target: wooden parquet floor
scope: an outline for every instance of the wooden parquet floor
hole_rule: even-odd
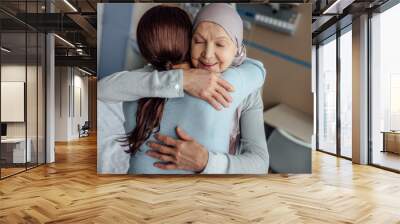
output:
[[[313,175],[304,175],[234,176],[127,176],[123,175],[113,176],[99,176],[96,172],[96,140],[94,136],[66,144],[56,144],[56,163],[42,166],[18,175],[0,181],[0,223],[157,223],[370,223],[375,224],[400,223],[400,175],[368,166],[353,165],[351,162],[318,152],[313,152]]]

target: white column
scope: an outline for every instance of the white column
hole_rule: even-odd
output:
[[[316,123],[317,121],[316,116],[317,118],[317,104],[316,100],[317,98],[316,93],[317,95],[316,86],[317,85],[316,78],[316,73],[317,75],[316,66],[316,46],[313,45],[312,48],[312,73],[311,86],[311,90],[313,97],[313,134],[311,138],[311,146],[313,150],[316,150],[316,128],[318,124]]]
[[[352,159],[354,163],[363,164],[368,164],[368,60],[368,15],[363,15],[353,20],[352,29],[353,33],[352,38],[353,53],[352,58],[353,65],[352,68],[353,72],[352,87],[352,93],[353,97],[352,106]]]
[[[46,163],[51,163],[55,161],[55,147],[54,143],[55,129],[55,51],[54,34],[47,34],[46,39],[46,48],[47,46],[46,57],[47,64],[46,71],[46,111],[46,146],[47,144],[46,151]]]
[[[54,142],[55,130],[55,45],[54,34],[50,33],[46,35],[46,159],[45,163],[51,163],[55,162],[55,146]],[[54,6],[50,1],[46,1],[47,12],[54,12]]]

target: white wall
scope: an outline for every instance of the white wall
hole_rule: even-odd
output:
[[[9,107],[2,106],[2,112],[15,113],[19,112],[11,110],[20,110],[19,113],[26,114],[26,121],[24,117],[22,122],[7,122],[7,137],[12,138],[19,138],[27,136],[31,144],[29,147],[31,148],[33,161],[36,162],[36,158],[38,158],[40,163],[45,163],[44,158],[45,142],[44,138],[45,132],[44,128],[45,124],[44,106],[45,102],[44,78],[45,76],[40,65],[38,67],[30,65],[26,66],[23,64],[17,64],[3,64],[1,67],[1,81],[18,82],[24,82],[26,86],[26,100],[23,100],[22,107],[13,109]],[[1,97],[4,98],[8,98],[7,93]],[[25,90],[18,90],[23,94]],[[3,94],[4,94],[4,89],[2,89]]]
[[[11,64],[7,64],[9,65],[2,65],[1,68],[1,81],[12,81],[25,82],[26,69],[25,65]],[[25,123],[23,122],[8,122],[7,125],[7,136],[10,137],[24,137],[25,135]],[[6,108],[1,108],[1,110],[6,110]],[[27,70],[30,70],[29,66]]]
[[[8,64],[10,65],[2,65],[1,68],[1,80],[4,81],[20,81],[25,82],[25,74],[26,76],[25,68],[26,70],[25,64],[23,65],[13,64],[15,65]],[[28,71],[30,68],[29,67],[28,65]]]
[[[1,121],[4,122],[24,122],[24,118],[25,86],[25,82],[6,82],[2,81],[1,84]],[[36,104],[35,107],[36,109]]]
[[[88,78],[81,72],[78,69],[70,67],[56,67],[56,75],[55,108],[55,116],[56,124],[55,141],[67,141],[79,138],[78,128],[78,124],[82,126],[88,119]],[[79,107],[81,104],[81,113]]]
[[[78,138],[79,136],[78,129],[78,125],[82,126],[86,120],[88,122],[88,76],[81,76],[83,73],[75,69],[74,72],[74,79],[73,86],[75,87],[70,90],[74,89],[73,96],[71,96],[71,99],[74,99],[74,102],[71,102],[71,105],[74,105],[72,109],[71,129],[70,135],[72,139]]]
[[[22,82],[26,82],[26,72],[27,72],[29,83],[29,85],[36,85],[36,80],[30,80],[33,79],[29,76],[33,74],[36,75],[36,67],[32,66],[28,66],[16,64],[7,64],[1,66],[1,81],[7,82],[8,81],[15,82],[13,81]],[[36,118],[37,120],[36,114],[31,112],[36,110],[36,88],[27,88],[27,106],[31,106],[31,108],[27,109],[27,119],[29,123],[28,126],[28,137],[32,130],[36,130]],[[7,137],[25,137],[25,130],[26,122],[7,122]],[[1,110],[7,110],[7,108],[1,108]],[[35,102],[32,106],[31,102]],[[34,120],[34,124],[32,123]]]
[[[56,67],[55,70],[55,141],[68,141],[68,125],[67,125],[69,114],[68,109],[69,105],[68,101],[69,99],[68,92],[69,92],[68,88],[70,82],[69,80],[68,71],[69,71],[67,67]]]

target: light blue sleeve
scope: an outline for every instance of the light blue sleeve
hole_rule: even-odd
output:
[[[179,69],[159,72],[159,71],[150,69],[147,67],[138,70],[118,72],[107,76],[99,80],[97,86],[98,89],[97,98],[105,102],[111,102],[134,101],[146,97],[160,97],[169,98],[182,97],[184,96],[183,87],[183,70]]]
[[[208,162],[202,174],[267,174],[269,166],[269,158],[263,120],[263,104],[260,91],[256,91],[245,99],[242,104],[243,109],[241,113],[240,124],[240,150],[239,154],[231,155],[227,153],[209,152],[209,157]]]
[[[231,107],[235,108],[247,97],[253,92],[259,89],[263,86],[265,80],[266,74],[266,70],[261,62],[253,59],[247,58],[241,65],[237,67],[232,67],[226,70],[223,74],[223,78],[235,87],[235,91],[231,93],[232,101]]]
[[[183,83],[183,70],[180,69],[165,71],[150,70],[148,66],[138,70],[118,72],[107,76],[98,81],[98,99],[107,102],[134,101],[146,97],[159,97],[167,98],[184,97]],[[238,105],[244,98],[257,89],[262,86],[265,78],[265,70],[262,63],[253,59],[246,59],[243,64],[237,67],[232,67],[226,70],[223,74],[223,78],[235,87],[235,91],[231,93],[233,100],[234,107]]]

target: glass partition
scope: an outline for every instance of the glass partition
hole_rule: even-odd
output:
[[[45,103],[45,99],[46,99],[45,95],[46,91],[45,90],[46,86],[45,81],[46,81],[45,74],[46,56],[45,47],[46,43],[45,34],[41,33],[38,33],[38,63],[37,68],[38,72],[37,81],[37,88],[38,92],[37,99],[38,103],[37,108],[37,116],[38,114],[37,121],[38,127],[37,144],[38,147],[37,154],[38,152],[37,161],[39,165],[45,163],[46,155],[45,146],[46,148],[45,141],[45,110],[46,112]]]
[[[6,127],[2,134],[1,147],[1,175],[4,177],[26,170],[26,161],[30,162],[31,151],[26,150],[28,145],[26,135],[27,131],[26,118],[26,91],[27,87],[26,82],[27,69],[26,62],[27,58],[26,43],[26,32],[3,33],[1,35],[1,48],[2,46],[1,59],[1,119],[2,125]]]
[[[29,155],[30,157],[27,164],[28,169],[37,165],[38,149],[37,133],[38,131],[38,118],[37,120],[38,112],[38,100],[37,102],[38,94],[38,89],[37,85],[38,75],[38,65],[37,67],[38,59],[38,51],[37,46],[38,36],[36,32],[27,32],[27,53],[28,51],[27,60],[27,97],[26,101],[27,107],[26,106],[27,116],[27,141],[28,143],[27,150],[30,151]]]
[[[340,37],[340,123],[340,151],[341,155],[348,158],[352,158],[352,38],[351,25]]]
[[[372,143],[371,158],[372,164],[400,171],[400,65],[398,55],[400,51],[400,30],[396,28],[400,19],[400,3],[379,14],[374,15],[371,19],[371,48],[371,97],[370,102],[371,106],[370,117],[371,123],[370,130]]]
[[[327,152],[336,154],[336,84],[336,37],[334,36],[327,41],[319,45],[318,50],[318,94],[318,125],[318,149]]]
[[[0,43],[1,47],[0,68],[1,95],[0,102],[0,109],[1,133],[2,137],[0,147],[0,178],[4,178],[37,166],[37,165],[45,163],[45,69],[45,61],[46,57],[45,46],[46,42],[44,34],[32,27],[18,20],[11,14],[0,13]],[[4,7],[10,10],[15,10],[16,17],[23,16],[25,12],[32,13],[38,13],[43,12],[44,1],[8,1],[6,2],[0,1],[0,7]],[[2,23],[5,19],[8,23]]]
[[[30,29],[27,26],[27,94],[27,140],[28,144],[27,150],[31,152],[30,157],[30,162],[27,163],[27,167],[30,168],[34,167],[38,165],[39,154],[38,153],[39,148],[38,143],[38,110],[39,104],[38,100],[39,96],[38,80],[39,72],[39,33],[34,29]],[[32,2],[27,2],[27,7],[26,12],[31,13],[41,13],[41,6],[37,0]],[[37,20],[39,17],[34,17],[30,20]],[[31,22],[37,23],[37,21],[33,21]]]

